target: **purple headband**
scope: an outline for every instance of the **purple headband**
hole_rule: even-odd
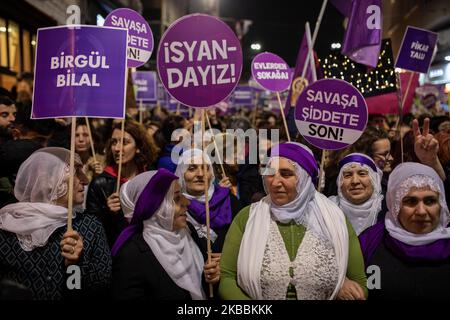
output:
[[[377,168],[374,162],[370,159],[362,155],[356,154],[352,154],[343,158],[339,163],[339,171],[346,164],[353,162],[364,164],[368,166],[375,172],[377,172]]]
[[[282,143],[272,147],[271,152],[271,157],[279,156],[282,157],[287,158],[295,162],[305,170],[309,175],[314,183],[316,183],[318,174],[318,166],[316,161],[314,157],[305,149],[299,145],[291,143]]]
[[[111,251],[113,257],[115,256],[128,239],[143,228],[142,222],[152,217],[155,212],[157,211],[165,197],[173,181],[179,178],[178,177],[166,169],[160,168],[147,184],[140,195],[136,203],[132,219],[129,226],[123,230],[117,239]]]

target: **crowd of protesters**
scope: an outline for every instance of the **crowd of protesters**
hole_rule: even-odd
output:
[[[407,113],[399,122],[397,116],[371,115],[367,127],[357,142],[344,149],[324,152],[308,144],[293,126],[292,111],[287,114],[291,141],[287,137],[279,112],[272,112],[261,107],[236,110],[227,114],[212,110],[206,111],[215,133],[208,132],[198,146],[191,142],[199,125],[199,113],[181,114],[169,111],[158,105],[147,109],[141,123],[129,113],[125,119],[123,142],[120,119],[77,119],[75,145],[76,152],[73,194],[69,197],[70,120],[64,119],[31,120],[32,90],[28,75],[12,92],[0,87],[0,299],[87,299],[94,296],[109,299],[208,299],[212,287],[215,299],[412,299],[443,297],[450,288],[450,216],[447,204],[450,196],[450,117],[444,116],[427,118]],[[247,140],[239,147],[239,134],[228,133],[226,129],[260,132],[256,146]],[[68,268],[73,265],[80,268],[81,289],[70,289],[67,284],[71,275]],[[379,266],[380,278],[371,286],[369,266]],[[73,230],[67,227],[69,198],[73,198]],[[263,155],[250,162],[253,148]],[[203,142],[212,151],[209,156],[201,151]],[[229,157],[223,157],[229,149],[234,150]],[[319,170],[323,158],[324,174]],[[120,182],[118,175],[121,160]]]

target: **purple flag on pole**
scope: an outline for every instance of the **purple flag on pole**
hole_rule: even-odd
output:
[[[343,15],[347,17],[350,15],[352,6],[352,0],[332,0],[330,1],[339,12]]]
[[[287,114],[290,106],[295,106],[297,101],[298,97],[304,88],[309,85],[312,81],[312,71],[308,63],[305,74],[304,78],[301,77],[308,52],[308,46],[306,36],[306,34],[304,34],[298,53],[294,73],[292,77],[292,81],[291,85],[286,102],[284,113]]]
[[[332,0],[332,2],[341,13],[345,13],[349,20],[345,34],[342,49],[342,53],[347,56],[352,60],[358,63],[372,67],[376,67],[378,61],[382,37],[382,21],[381,0],[352,0],[351,7],[349,11],[349,1],[345,2],[341,0]]]

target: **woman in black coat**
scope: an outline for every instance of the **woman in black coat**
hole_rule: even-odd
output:
[[[32,154],[20,167],[18,171],[14,193],[19,202],[0,208],[0,281],[4,283],[15,283],[27,289],[32,299],[47,300],[56,300],[78,297],[82,298],[99,297],[106,293],[110,285],[111,267],[111,255],[102,226],[95,216],[83,214],[81,206],[84,200],[84,186],[87,182],[87,178],[82,171],[82,163],[78,156],[75,157],[75,170],[73,194],[74,213],[73,230],[67,230],[67,224],[69,189],[69,162],[70,152],[66,148],[41,148]],[[71,277],[78,268],[79,288],[76,279]],[[78,290],[68,290],[68,284],[73,284]],[[15,299],[10,294],[6,299]]]
[[[205,299],[206,295],[203,286],[207,283],[215,284],[219,282],[220,271],[219,262],[215,258],[210,264],[204,264],[204,259],[200,250],[193,239],[187,226],[187,207],[190,203],[181,192],[177,177],[164,168],[157,171],[153,171],[142,173],[124,185],[121,191],[122,206],[127,210],[133,209],[130,226],[122,232],[112,250],[113,257],[113,297],[117,299],[136,300],[195,299]],[[202,279],[205,272],[205,282]]]

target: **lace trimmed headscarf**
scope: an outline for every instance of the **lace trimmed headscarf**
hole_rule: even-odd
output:
[[[387,203],[388,211],[385,220],[385,224],[390,236],[408,245],[417,246],[429,244],[437,240],[446,239],[450,239],[450,230],[447,226],[450,221],[450,217],[448,207],[445,198],[445,191],[443,183],[439,176],[431,167],[418,163],[407,162],[399,165],[392,172],[389,178],[387,192]],[[432,231],[426,234],[414,234],[406,231],[400,223],[398,217],[401,207],[403,198],[409,193],[412,188],[427,188],[439,194],[440,214],[440,218],[438,226]]]

